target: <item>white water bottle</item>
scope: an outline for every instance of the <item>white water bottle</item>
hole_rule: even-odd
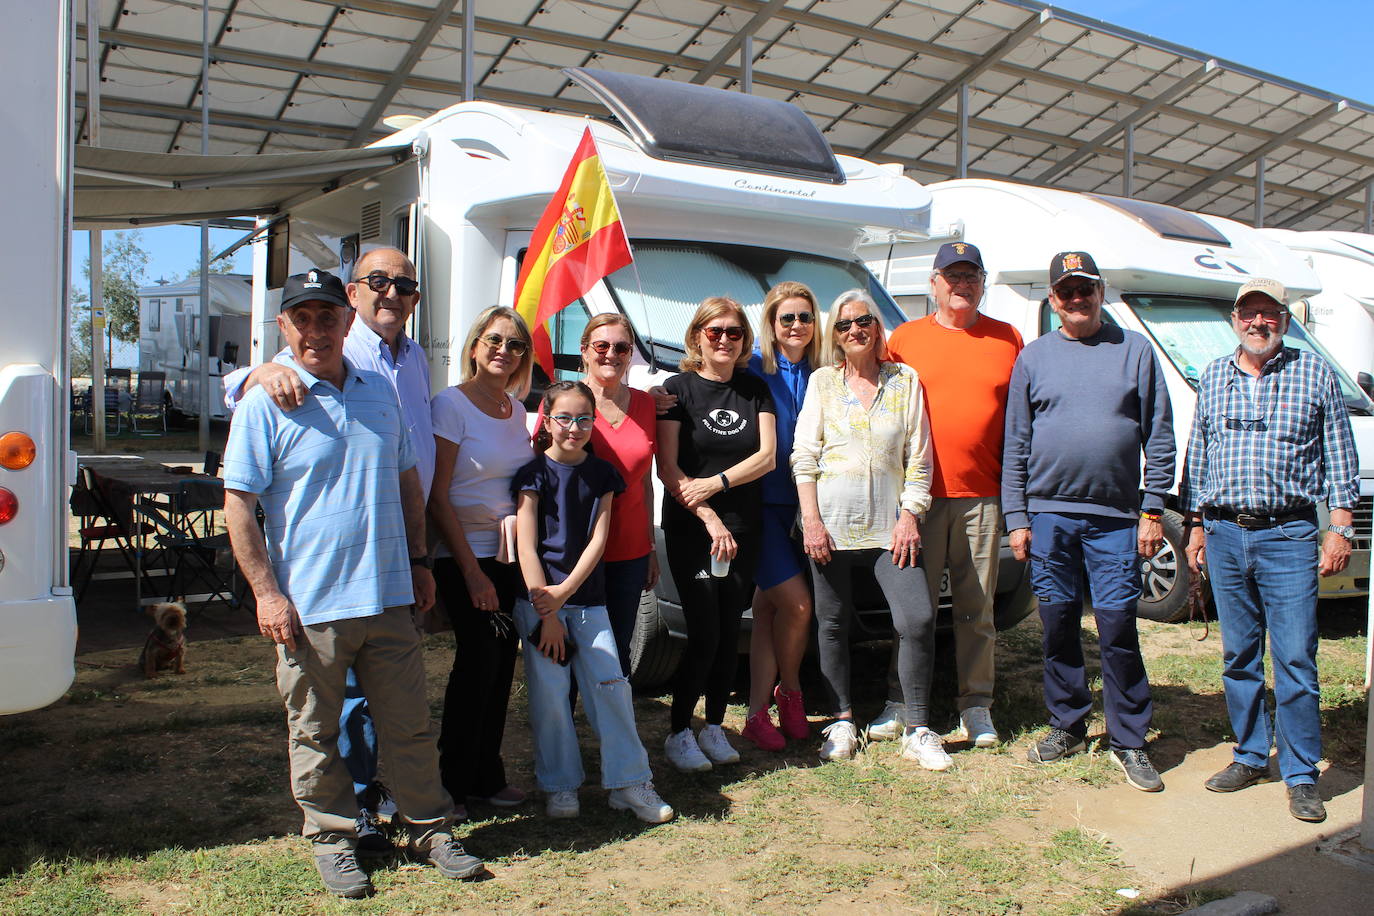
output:
[[[726,577],[729,573],[731,562],[729,558],[723,559],[718,558],[713,554],[711,558],[710,572],[713,577],[721,578]]]

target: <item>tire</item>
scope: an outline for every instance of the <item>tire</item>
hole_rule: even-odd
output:
[[[1036,610],[1038,605],[1032,589],[1028,562],[1015,564],[1019,578],[1017,586],[1013,589],[1005,592],[1001,591],[994,597],[994,623],[997,631],[1002,632],[1016,625]],[[999,573],[999,584],[1006,569],[1005,565]]]
[[[1141,559],[1142,589],[1136,611],[1137,617],[1159,622],[1174,622],[1184,619],[1188,612],[1188,594],[1192,578],[1184,551],[1185,538],[1181,514],[1171,510],[1164,510],[1162,519],[1164,534],[1164,544],[1152,559]]]
[[[661,613],[656,592],[650,591],[642,594],[630,648],[631,669],[629,678],[633,687],[644,689],[656,687],[668,682],[676,672],[685,646],[683,641],[673,637]]]

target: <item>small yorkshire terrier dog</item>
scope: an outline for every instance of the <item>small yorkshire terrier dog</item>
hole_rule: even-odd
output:
[[[177,674],[185,674],[185,636],[187,612],[185,606],[177,601],[151,605],[147,611],[156,623],[147,638],[137,661],[146,678],[155,678],[159,670],[170,668]]]

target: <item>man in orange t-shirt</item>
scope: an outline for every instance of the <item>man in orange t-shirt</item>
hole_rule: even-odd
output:
[[[986,274],[978,247],[962,242],[944,243],[936,254],[930,284],[937,312],[902,324],[893,332],[887,346],[893,357],[916,369],[924,388],[933,444],[932,505],[920,527],[924,562],[933,605],[937,607],[942,575],[947,567],[952,594],[962,738],[979,747],[993,747],[1000,740],[990,715],[995,675],[994,657],[996,634],[993,616],[1002,522],[999,502],[1005,410],[1011,371],[1023,344],[1015,327],[977,312],[984,293]],[[890,737],[883,732],[901,733],[900,703],[892,704],[895,667],[889,673],[889,707],[869,728],[870,737]]]

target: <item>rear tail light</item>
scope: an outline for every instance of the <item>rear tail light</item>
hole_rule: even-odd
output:
[[[36,457],[36,446],[32,439],[23,432],[11,431],[0,436],[0,466],[10,470],[20,470],[26,468],[32,464]]]
[[[17,515],[18,507],[18,500],[14,493],[8,489],[0,487],[0,524],[4,524],[10,522]]]

